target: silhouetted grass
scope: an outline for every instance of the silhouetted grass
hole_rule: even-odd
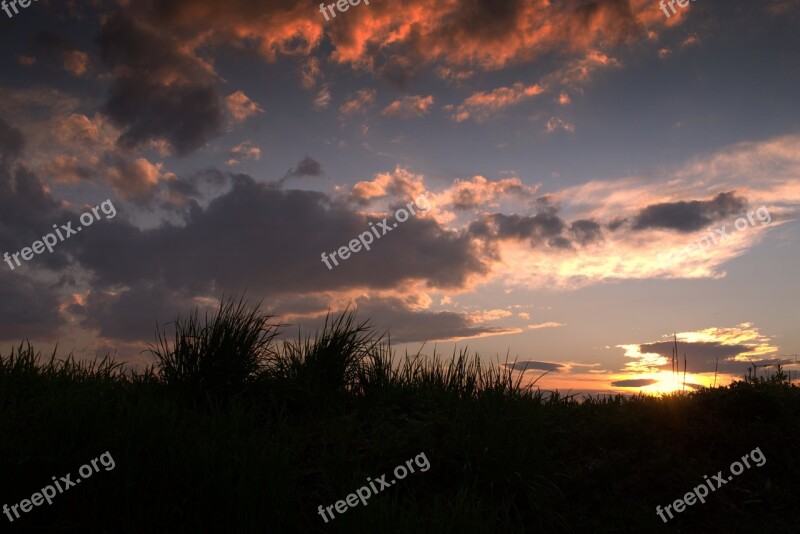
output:
[[[0,358],[0,504],[14,504],[108,449],[117,469],[99,474],[11,523],[0,513],[2,529],[90,532],[723,532],[788,532],[796,530],[799,507],[795,492],[800,471],[795,451],[800,439],[800,388],[791,386],[780,369],[770,378],[748,377],[729,386],[661,397],[592,396],[582,401],[526,385],[508,363],[487,363],[463,350],[449,356],[398,355],[368,322],[358,322],[352,310],[330,318],[316,335],[281,341],[272,317],[240,300],[226,299],[214,316],[178,318],[171,342],[163,330],[157,332],[156,367],[135,374],[107,358],[90,363],[42,356],[25,343]],[[655,506],[668,504],[757,446],[765,453],[767,465],[751,469],[664,525],[655,513]],[[317,513],[317,505],[330,505],[423,450],[431,462],[430,471],[414,474],[326,524]]]
[[[197,309],[185,319],[178,317],[174,322],[174,335],[171,345],[166,330],[156,329],[157,342],[148,349],[156,359],[160,376],[169,385],[189,390],[194,393],[202,392],[211,396],[226,395],[242,391],[247,383],[257,377],[264,369],[269,358],[274,352],[274,342],[279,325],[269,323],[273,317],[260,311],[260,303],[251,307],[246,304],[242,297],[237,301],[230,297],[221,301],[216,314],[210,320],[207,312],[201,325]]]

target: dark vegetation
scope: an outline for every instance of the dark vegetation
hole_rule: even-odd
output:
[[[780,370],[768,378],[750,375],[732,385],[657,398],[644,396],[577,399],[522,386],[519,375],[502,366],[488,365],[462,351],[447,360],[410,355],[393,362],[391,346],[367,323],[358,323],[351,312],[328,320],[322,333],[288,342],[276,338],[280,326],[256,307],[228,299],[213,317],[193,315],[174,322],[174,337],[161,330],[151,350],[157,364],[143,372],[131,373],[107,358],[90,364],[42,357],[27,343],[0,357],[0,504],[14,504],[108,450],[117,464],[113,471],[103,471],[11,523],[0,514],[0,531],[137,532],[798,532],[800,457],[800,391]],[[432,466],[426,473],[416,473],[327,523],[317,513],[318,505],[329,506],[385,472],[424,451]],[[753,467],[664,525],[654,511],[680,497],[758,446],[768,461],[763,467]]]

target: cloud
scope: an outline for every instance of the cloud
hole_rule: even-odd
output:
[[[232,166],[238,165],[241,160],[260,160],[261,154],[260,148],[253,145],[251,141],[246,140],[231,148],[227,165]]]
[[[528,360],[521,361],[518,361],[512,364],[505,364],[506,367],[517,371],[536,370],[550,371],[552,370],[557,371],[566,367],[562,364],[558,363]]]
[[[0,252],[7,252],[11,254],[22,249],[51,231],[53,223],[64,223],[72,218],[72,214],[61,207],[35,173],[18,161],[25,149],[25,140],[20,130],[0,118],[0,197]],[[55,252],[37,256],[35,265],[55,269],[63,267],[68,263],[63,249],[56,249]],[[32,263],[25,263],[23,267],[16,267],[15,272],[29,271]],[[2,262],[2,269],[9,268]]]
[[[395,100],[381,111],[381,116],[392,118],[404,118],[404,119],[423,116],[429,113],[430,108],[434,102],[433,96],[421,97],[423,96],[405,96],[399,100]]]
[[[113,164],[106,168],[107,180],[117,195],[132,202],[144,205],[153,198],[156,188],[162,181],[174,179],[175,175],[168,172],[163,172],[163,163],[153,163],[142,157],[133,160],[118,156],[112,156]]]
[[[320,67],[320,60],[316,57],[311,56],[307,59],[303,65],[301,71],[301,86],[306,89],[311,89],[316,85],[318,81],[322,79],[322,73]]]
[[[528,329],[535,329],[552,328],[566,326],[566,325],[561,323],[555,322],[543,322],[545,323],[533,324],[527,326]]]
[[[21,131],[1,118],[0,119],[0,149],[2,152],[2,156],[0,156],[4,172],[8,172],[8,168],[12,164],[21,156],[25,146],[25,140]]]
[[[95,169],[91,167],[82,165],[76,156],[58,155],[42,167],[42,175],[53,183],[64,183],[75,184],[95,178],[97,174]]]
[[[146,2],[131,9],[150,24],[196,47],[203,45],[229,45],[259,54],[268,61],[274,61],[281,55],[307,57],[322,40],[324,20],[317,9],[312,9],[304,2],[265,2],[249,0],[234,0],[224,5],[208,0],[175,0],[167,4],[156,1]]]
[[[596,242],[602,240],[603,236],[601,226],[596,222],[589,220],[576,220],[570,226],[570,233],[572,234],[574,241],[582,246],[586,246]]]
[[[552,133],[560,129],[571,133],[575,131],[574,125],[558,117],[551,117],[548,121],[546,125],[546,130],[548,133]]]
[[[559,86],[577,88],[590,82],[593,78],[596,71],[606,68],[616,68],[621,66],[621,63],[616,59],[598,50],[591,49],[585,51],[583,56],[569,61],[553,72],[544,77],[542,85],[549,88]]]
[[[225,107],[236,122],[243,122],[248,118],[264,111],[258,104],[254,102],[242,91],[237,91],[225,97]]]
[[[350,199],[360,204],[365,205],[371,201],[391,196],[403,198],[415,198],[424,192],[421,175],[416,175],[398,166],[392,173],[378,173],[373,180],[357,182],[352,188]]]
[[[89,64],[89,56],[84,52],[74,50],[64,55],[63,64],[63,68],[72,74],[80,77],[87,73]]]
[[[630,379],[626,380],[615,381],[610,384],[615,387],[638,388],[658,383],[660,381],[653,379]]]
[[[250,177],[240,174],[232,176],[232,189],[209,202],[205,209],[195,205],[181,225],[164,224],[156,228],[141,230],[115,218],[83,235],[72,251],[78,261],[93,273],[99,288],[121,284],[164,283],[176,291],[202,293],[220,286],[233,293],[248,288],[253,292],[274,294],[358,288],[395,288],[416,280],[425,281],[430,287],[453,288],[466,286],[472,277],[486,274],[487,268],[466,236],[445,229],[429,218],[413,217],[392,231],[392,235],[375,241],[372,253],[355,254],[337,269],[333,277],[320,260],[321,252],[335,250],[369,229],[367,216],[353,210],[321,193],[295,190],[285,191],[267,183],[257,183]],[[231,262],[243,250],[248,250],[248,262]],[[279,251],[281,261],[274,261]]]
[[[208,168],[185,176],[175,176],[163,183],[163,193],[166,198],[165,203],[174,215],[187,215],[187,213],[182,213],[176,208],[181,207],[193,209],[200,205],[200,201],[204,201],[214,198],[228,189],[231,181],[230,176],[214,168]]]
[[[462,3],[439,0],[410,0],[404,3],[375,3],[366,9],[352,10],[333,24],[327,24],[317,10],[301,2],[266,3],[249,0],[234,0],[222,6],[209,0],[176,0],[168,4],[149,2],[137,7],[137,13],[165,34],[173,35],[197,48],[202,46],[227,45],[256,52],[268,61],[275,61],[281,55],[307,57],[327,42],[330,46],[329,61],[379,73],[396,84],[402,84],[423,66],[433,63],[465,73],[475,69],[492,70],[566,51],[575,54],[583,54],[601,45],[631,43],[645,39],[654,31],[682,21],[668,21],[659,10],[644,0],[616,0],[612,2],[590,2],[570,1],[555,3],[539,0],[513,0],[499,5],[482,2]]]
[[[324,177],[325,175],[324,171],[320,163],[312,158],[306,155],[303,159],[298,162],[294,169],[290,169],[278,183],[282,184],[291,178],[307,176],[312,177]]]
[[[315,98],[313,102],[313,106],[315,110],[322,110],[327,109],[332,99],[331,94],[326,84],[320,89]]]
[[[115,77],[102,110],[122,132],[117,142],[123,147],[130,149],[152,141],[165,140],[181,155],[194,151],[219,132],[223,117],[220,97],[214,86],[214,78],[207,65],[187,51],[174,36],[142,25],[127,16],[118,14],[110,17],[104,24],[98,39],[104,63],[114,71]]]
[[[82,326],[96,330],[99,337],[116,342],[148,340],[154,337],[156,324],[163,328],[167,322],[173,321],[179,315],[184,317],[198,305],[192,298],[163,285],[143,282],[123,291],[114,292],[98,290],[91,290],[82,303],[71,306],[70,310],[81,320]]]
[[[63,69],[78,77],[83,76],[88,70],[90,59],[87,53],[77,50],[72,40],[57,31],[47,30],[38,33],[33,40],[33,47],[37,54],[49,58],[55,57],[60,58],[61,66]],[[20,63],[29,66],[35,63],[35,58],[28,56],[20,56]]]
[[[639,213],[634,220],[633,229],[638,230],[657,228],[676,230],[683,233],[687,233],[706,228],[712,223],[742,212],[747,207],[747,199],[735,196],[735,191],[720,193],[714,199],[707,201],[682,201],[670,203],[661,203],[645,207]]]
[[[522,101],[542,93],[544,89],[538,84],[531,85],[526,87],[522,83],[518,82],[509,87],[501,87],[488,92],[476,92],[465,99],[463,103],[458,106],[453,118],[457,123],[472,118],[478,122],[483,122],[504,108],[518,104]]]
[[[589,50],[602,43],[632,42],[645,37],[649,28],[663,27],[668,23],[661,13],[641,0],[624,0],[612,2],[564,2],[555,4],[541,0],[514,0],[501,5],[477,2],[471,3],[455,3],[436,0],[418,0],[402,6],[391,4],[376,5],[352,15],[347,27],[330,33],[335,50],[332,56],[333,61],[352,64],[366,68],[375,68],[379,51],[397,62],[402,59],[413,69],[420,64],[439,60],[449,66],[473,65],[486,70],[498,69],[513,63],[529,61],[557,51],[568,50],[574,52]]]
[[[339,111],[341,117],[345,117],[360,114],[365,114],[374,102],[376,95],[376,91],[373,89],[365,88],[357,91],[354,97],[352,97],[340,106]]]
[[[713,327],[702,330],[677,333],[679,366],[682,371],[685,353],[688,373],[742,373],[751,365],[751,361],[761,364],[773,364],[786,361],[776,357],[777,348],[771,344],[771,340],[750,323],[743,323],[734,327]],[[625,357],[634,359],[624,365],[627,371],[640,373],[671,370],[673,345],[672,334],[663,336],[663,340],[647,343],[619,345],[626,350]]]
[[[369,318],[380,332],[388,331],[393,343],[427,342],[453,340],[459,340],[510,333],[512,330],[483,325],[477,320],[464,313],[441,311],[436,312],[411,308],[403,299],[395,297],[363,297],[354,301],[360,318]],[[321,321],[318,319],[310,323],[306,321],[305,328],[312,331],[321,328]]]
[[[445,193],[450,197],[453,208],[457,210],[465,210],[477,208],[481,206],[494,205],[501,197],[516,197],[524,200],[532,198],[538,190],[538,186],[529,186],[516,177],[492,181],[488,180],[482,176],[475,176],[469,180],[459,180]]]
[[[473,233],[480,237],[488,237],[498,240],[515,239],[513,240],[527,241],[534,247],[545,243],[558,248],[564,248],[564,242],[558,239],[564,239],[562,233],[566,227],[565,222],[557,214],[557,209],[545,209],[533,216],[523,216],[516,214],[507,215],[500,213],[496,213],[486,216],[483,221],[484,225],[477,225],[473,227]]]
[[[440,65],[435,70],[436,75],[443,80],[453,83],[460,83],[465,81],[475,74],[475,70],[465,70],[452,68]]]
[[[17,343],[25,339],[53,339],[58,335],[58,330],[66,322],[59,312],[59,298],[57,286],[36,282],[17,272],[10,272],[5,262],[0,267],[0,340]]]

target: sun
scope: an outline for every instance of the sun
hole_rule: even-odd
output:
[[[642,387],[639,391],[649,394],[667,394],[689,390],[694,390],[687,384],[694,383],[692,384],[702,383],[702,378],[696,375],[686,374],[686,386],[684,386],[684,375],[670,372],[658,372],[646,377],[658,381],[650,385]]]

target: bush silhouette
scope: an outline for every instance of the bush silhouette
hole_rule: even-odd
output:
[[[169,385],[185,389],[192,393],[202,393],[213,397],[225,396],[242,391],[248,382],[256,378],[264,370],[270,356],[275,353],[274,342],[280,325],[269,323],[273,316],[263,313],[260,308],[261,302],[249,307],[241,296],[238,301],[231,298],[222,300],[215,315],[210,319],[207,312],[201,325],[197,308],[185,320],[179,316],[174,322],[175,328],[174,337],[171,344],[165,329],[156,328],[157,342],[147,350],[156,357],[159,376]]]

